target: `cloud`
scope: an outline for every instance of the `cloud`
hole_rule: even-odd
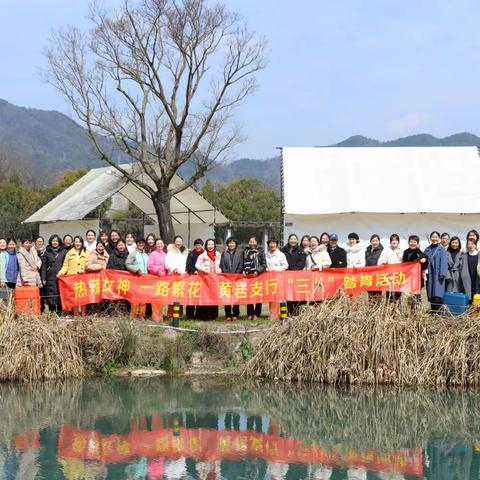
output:
[[[429,114],[418,112],[413,112],[405,115],[395,120],[392,120],[388,125],[388,130],[392,133],[396,134],[400,134],[419,133],[418,129],[427,127],[430,123],[432,118]]]

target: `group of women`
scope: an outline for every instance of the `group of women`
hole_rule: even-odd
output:
[[[319,247],[316,237],[303,236],[300,246],[307,258],[315,252],[323,245],[330,258],[331,264],[324,263],[331,268],[347,266],[353,268],[417,261],[421,264],[422,276],[421,287],[425,286],[432,311],[438,311],[444,302],[445,292],[465,294],[471,304],[475,295],[480,293],[480,270],[478,245],[480,238],[478,230],[471,230],[467,233],[465,249],[459,237],[435,231],[430,234],[430,243],[423,252],[420,248],[420,238],[416,235],[411,235],[408,239],[408,248],[403,251],[400,247],[400,238],[398,234],[392,234],[389,239],[389,245],[384,247],[378,234],[371,235],[369,245],[364,248],[356,232],[348,235],[346,249],[338,247],[338,237],[334,235],[322,234]],[[368,292],[371,300],[377,300],[382,297],[382,292]],[[387,298],[392,301],[399,301],[400,293],[387,293]],[[413,296],[414,305],[421,301],[421,295]],[[297,236],[292,234],[293,244],[297,242]]]
[[[246,248],[240,248],[236,238],[227,239],[224,251],[220,254],[214,239],[208,239],[205,243],[200,239],[195,239],[193,249],[189,252],[181,236],[176,236],[172,244],[166,247],[163,241],[152,233],[145,238],[137,238],[130,232],[123,237],[117,229],[108,233],[103,231],[97,236],[93,230],[88,230],[85,237],[66,235],[62,238],[53,234],[46,245],[42,236],[33,241],[24,237],[19,246],[13,238],[0,238],[0,287],[14,288],[19,285],[35,285],[41,288],[42,307],[58,313],[62,311],[58,285],[58,276],[110,269],[129,271],[137,275],[148,274],[160,276],[168,274],[231,273],[255,276],[265,271],[300,270],[321,270],[325,268],[352,268],[415,261],[420,261],[422,270],[422,288],[426,282],[428,298],[434,311],[441,307],[445,292],[465,293],[471,301],[476,293],[480,293],[480,269],[478,254],[479,233],[475,230],[468,231],[465,250],[458,237],[433,231],[430,237],[430,244],[423,253],[419,248],[420,240],[416,235],[409,236],[407,249],[402,251],[399,236],[395,234],[390,235],[390,244],[384,248],[377,234],[371,236],[369,245],[365,247],[356,233],[349,233],[345,250],[340,246],[337,234],[305,235],[299,240],[296,234],[289,235],[287,244],[280,249],[277,240],[269,240],[267,253],[260,248],[255,237],[250,238]],[[186,306],[186,317],[192,319],[212,320],[218,317],[219,308],[210,306]],[[262,304],[251,304],[247,306],[248,319],[255,320],[262,314]],[[225,316],[227,320],[236,320],[240,314],[239,305],[226,305]],[[299,302],[288,302],[289,314],[296,314]],[[270,314],[273,319],[278,313],[276,305],[270,305]],[[374,301],[381,297],[382,292],[368,292]],[[388,293],[388,300],[399,300],[400,294]]]

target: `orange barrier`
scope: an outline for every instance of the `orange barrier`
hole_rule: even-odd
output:
[[[15,305],[17,314],[29,314],[40,315],[41,311],[40,296],[40,291],[38,287],[34,286],[24,286],[15,288],[14,293]]]

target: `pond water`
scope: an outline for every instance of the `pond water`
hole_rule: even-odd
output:
[[[7,384],[0,386],[0,477],[4,479],[260,479],[264,480],[298,479],[333,480],[467,479],[479,479],[480,449],[480,394],[474,391],[422,391],[354,388],[346,390],[317,386],[293,385],[208,378],[164,378],[140,380],[98,380],[60,384],[44,384],[31,387]]]

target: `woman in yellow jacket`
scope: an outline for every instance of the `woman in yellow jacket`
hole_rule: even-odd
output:
[[[63,265],[58,275],[69,275],[73,274],[84,273],[86,269],[86,263],[89,257],[89,253],[85,248],[83,244],[83,238],[77,235],[74,239],[74,243],[73,247],[66,253]]]
[[[86,263],[89,257],[89,253],[84,246],[84,242],[81,236],[75,236],[73,248],[71,248],[66,254],[62,267],[57,276],[84,273],[86,269]],[[83,316],[86,314],[86,306],[83,306],[74,308],[74,315],[78,313]]]

